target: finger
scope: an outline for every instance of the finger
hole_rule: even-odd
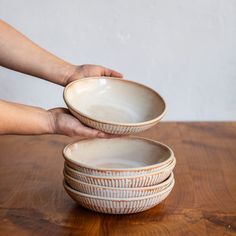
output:
[[[104,137],[103,133],[97,130],[83,126],[80,126],[82,127],[78,127],[76,130],[76,133],[79,135],[81,135],[89,138],[102,137],[100,138]]]
[[[123,75],[120,73],[114,70],[112,70],[108,68],[104,68],[104,76],[108,76],[112,77],[123,78]]]
[[[87,137],[96,138],[94,137],[101,138],[106,138],[108,139],[113,138],[117,138],[123,136],[121,135],[117,135],[105,133],[101,131],[97,130],[87,127],[83,126],[85,127],[79,127],[81,128],[77,129],[77,133],[80,135]]]
[[[105,138],[109,139],[122,137],[125,135],[111,134],[105,133],[104,139]]]

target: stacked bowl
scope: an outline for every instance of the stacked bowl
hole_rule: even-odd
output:
[[[176,162],[173,152],[169,147],[161,143],[151,140],[135,137],[126,137],[122,137],[107,139],[94,139],[78,141],[65,147],[63,154],[65,159],[64,172],[64,186],[66,191],[76,202],[89,209],[100,212],[115,214],[126,214],[144,211],[158,204],[168,196],[173,188],[175,182],[173,172]],[[64,99],[71,113],[80,120],[83,124],[109,134],[118,135],[125,135],[140,132],[150,128],[158,123],[164,115],[166,111],[166,105],[164,99],[155,91],[143,85],[130,81],[113,78],[103,77],[92,77],[90,78],[80,79],[69,84],[64,91]]]
[[[151,140],[134,137],[124,137],[112,139],[97,139],[83,140],[66,146],[63,152],[65,160],[64,171],[64,187],[68,194],[77,202],[83,206],[92,210],[105,213],[118,214],[125,214],[138,212],[146,210],[158,204],[168,196],[174,185],[174,179],[173,170],[176,164],[176,160],[171,149],[165,145]]]

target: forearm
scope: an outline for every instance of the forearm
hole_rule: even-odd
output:
[[[53,133],[51,116],[49,111],[40,108],[28,106],[20,104],[12,103],[0,100],[0,134],[42,134]]]
[[[8,68],[14,70],[38,77],[58,84],[65,85],[67,80],[75,70],[75,66],[64,61],[40,47],[9,25],[3,21],[0,20],[0,65]]]

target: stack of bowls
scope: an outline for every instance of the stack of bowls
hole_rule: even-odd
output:
[[[169,147],[158,142],[142,138],[132,137],[121,137],[123,138],[105,139],[97,139],[83,140],[66,146],[63,152],[65,160],[64,171],[64,187],[67,192],[76,202],[85,207],[92,210],[105,213],[118,214],[126,214],[144,211],[155,206],[165,199],[170,193],[174,185],[174,176],[173,172],[176,162],[173,152]]]
[[[64,187],[68,194],[77,202],[85,207],[99,212],[117,214],[125,214],[138,212],[146,210],[158,204],[166,198],[170,193],[175,183],[173,172],[176,162],[174,155],[171,149],[167,146],[158,142],[142,138],[130,137],[121,137],[123,138],[105,139],[98,139],[84,140],[69,145],[65,148],[63,153],[65,158],[64,177]],[[125,135],[140,132],[150,128],[158,123],[164,115],[166,111],[166,105],[164,99],[155,91],[143,85],[130,81],[113,78],[103,77],[93,77],[89,78],[80,79],[69,84],[64,91],[64,99],[71,113],[87,126],[112,134]]]

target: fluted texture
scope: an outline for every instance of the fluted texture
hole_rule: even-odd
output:
[[[164,190],[171,184],[173,183],[173,173],[169,178],[160,184],[159,184],[155,186],[144,188],[111,188],[100,186],[93,185],[77,181],[71,177],[65,176],[66,183],[71,187],[77,191],[91,195],[104,197],[117,198],[129,198],[136,197],[149,196],[155,194]]]
[[[83,123],[90,127],[92,127],[103,132],[113,134],[124,135],[141,132],[150,128],[159,122],[159,120],[155,120],[154,122],[143,125],[135,125],[137,126],[127,125],[109,124],[103,122],[99,122],[88,118],[74,111],[73,109],[69,108],[70,112],[75,116]]]
[[[149,186],[155,185],[160,183],[168,177],[171,173],[174,168],[175,164],[175,161],[173,164],[168,167],[168,169],[164,169],[163,171],[153,173],[149,175],[145,175],[135,176],[124,178],[118,178],[100,177],[89,175],[84,174],[79,172],[72,169],[66,165],[64,169],[65,173],[74,178],[80,181],[91,184],[95,185],[111,187],[128,188],[140,187]]]
[[[169,159],[169,160],[165,165],[161,165],[161,163],[154,168],[149,168],[137,170],[122,171],[116,170],[107,171],[96,169],[88,168],[80,166],[77,164],[72,163],[74,162],[68,161],[66,159],[65,163],[70,167],[73,169],[86,174],[97,176],[107,176],[112,177],[110,176],[116,177],[120,177],[141,175],[150,174],[160,170],[160,169],[165,168],[169,165],[174,161],[174,155],[173,157]]]
[[[77,202],[84,207],[89,209],[92,210],[103,213],[116,214],[127,214],[140,212],[151,208],[155,206],[161,202],[168,196],[172,189],[172,188],[168,190],[169,191],[158,193],[160,194],[153,195],[148,198],[133,200],[135,199],[130,200],[114,199],[102,199],[90,197],[83,196],[75,193],[66,189],[67,192],[71,197],[73,199]]]

